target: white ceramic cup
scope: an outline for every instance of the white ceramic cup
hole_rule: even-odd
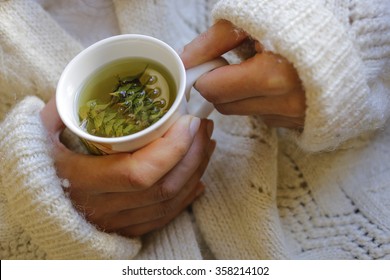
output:
[[[92,45],[81,52],[71,60],[64,70],[57,85],[56,96],[56,105],[60,116],[65,125],[82,140],[90,152],[97,154],[108,154],[120,152],[131,152],[140,148],[162,136],[179,117],[188,113],[188,104],[191,89],[198,78],[205,73],[228,63],[222,57],[205,63],[186,71],[178,54],[168,45],[162,41],[152,37],[138,34],[126,34],[107,38]],[[130,135],[119,137],[100,137],[90,134],[80,127],[77,102],[80,89],[89,77],[98,69],[109,62],[124,58],[146,58],[157,62],[165,66],[173,77],[177,90],[176,98],[167,112],[160,120],[139,132]],[[213,109],[212,105],[204,100],[195,114],[199,117],[207,117]]]

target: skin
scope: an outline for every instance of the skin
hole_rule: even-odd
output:
[[[202,120],[189,116],[184,116],[176,122],[164,136],[134,153],[125,153],[106,156],[95,156],[78,154],[68,149],[60,142],[59,138],[64,126],[58,115],[53,97],[41,112],[41,118],[53,143],[53,156],[59,177],[68,179],[70,186],[66,189],[74,205],[85,215],[86,219],[101,229],[110,232],[115,232],[127,236],[139,236],[163,227],[178,215],[202,193],[205,187],[200,180],[208,164],[216,144],[211,138],[213,123],[208,120]],[[305,116],[305,93],[295,68],[284,58],[276,54],[264,51],[260,43],[256,42],[256,55],[238,64],[221,67],[202,76],[197,82],[195,86],[205,98],[214,104],[217,110],[223,114],[248,115],[259,115],[268,126],[302,129]],[[250,38],[245,32],[238,30],[228,21],[219,21],[207,31],[196,38],[185,47],[181,57],[187,69],[222,55],[238,46]]]
[[[219,68],[204,75],[197,81],[195,87],[207,100],[213,103],[215,107],[220,113],[228,115],[259,115],[268,126],[275,127],[283,127],[295,129],[302,129],[304,124],[306,106],[304,89],[294,66],[282,56],[270,52],[264,51],[260,42],[255,43],[256,55],[238,64],[230,65]],[[221,20],[211,27],[204,33],[195,38],[192,42],[185,46],[181,57],[187,69],[207,61],[216,58],[237,47],[250,38],[246,32],[237,29],[231,22]]]
[[[132,237],[142,235],[160,228],[167,224],[184,210],[204,191],[205,187],[200,180],[208,164],[216,144],[211,138],[213,123],[208,120],[202,120],[188,115],[180,118],[163,137],[151,143],[145,147],[133,153],[123,153],[105,156],[96,156],[80,154],[71,151],[61,143],[59,137],[64,127],[57,111],[54,98],[41,110],[41,118],[47,130],[53,145],[53,156],[59,178],[65,178],[70,182],[70,186],[65,189],[76,208],[85,215],[86,219],[101,229],[108,232],[116,232],[122,235]]]

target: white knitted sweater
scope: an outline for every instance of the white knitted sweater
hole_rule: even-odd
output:
[[[386,124],[390,111],[390,1],[282,0],[219,0],[213,11],[214,19],[227,19],[294,63],[306,89],[307,105],[305,128],[302,134],[267,129],[258,118],[212,115],[215,121],[214,137],[219,144],[204,178],[207,188],[205,195],[195,202],[191,213],[185,212],[163,229],[141,238],[131,239],[99,231],[78,213],[64,193],[54,167],[45,131],[38,114],[53,93],[60,74],[66,63],[84,47],[60,26],[60,18],[54,19],[47,11],[50,7],[25,0],[0,0],[0,259],[198,259],[205,256],[223,259],[354,259],[377,259],[390,258],[390,128]],[[207,14],[213,1],[146,0],[140,1],[113,0],[120,32],[149,34],[164,40],[176,48],[181,47],[209,25]],[[67,140],[76,141],[72,136]]]

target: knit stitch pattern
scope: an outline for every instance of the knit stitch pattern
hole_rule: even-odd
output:
[[[205,181],[208,187],[205,195],[194,204],[194,211],[197,222],[216,258],[221,259],[262,259],[287,258],[283,237],[275,203],[276,193],[276,168],[277,144],[275,131],[269,131],[265,126],[252,118],[231,117],[216,120],[214,136],[219,140],[216,155],[210,163],[210,168],[205,177]]]
[[[217,141],[217,147],[203,180],[207,186],[205,194],[194,203],[191,212],[185,211],[165,227],[140,238],[128,238],[100,231],[78,212],[64,192],[56,172],[51,154],[51,146],[38,113],[55,90],[56,84],[63,68],[83,47],[51,15],[45,8],[32,1],[10,0],[0,2],[0,258],[6,259],[199,259],[206,256],[221,259],[390,259],[390,129],[385,126],[389,116],[390,75],[389,0],[364,1],[219,0],[213,11],[214,21],[226,19],[292,62],[298,71],[306,91],[308,105],[303,133],[270,129],[264,125],[259,117],[222,116],[217,113],[210,115],[215,122],[214,137]],[[208,9],[217,1],[153,1],[113,0],[121,33],[140,33],[154,36],[179,49],[210,24]],[[79,150],[77,139],[67,132],[63,141],[75,150]]]
[[[317,154],[307,155],[296,149],[293,145],[284,143],[284,150],[279,156],[279,169],[281,173],[279,177],[277,203],[287,240],[294,240],[289,245],[294,258],[315,259],[390,259],[390,227],[388,194],[390,196],[389,171],[390,166],[389,161],[378,161],[379,158],[390,158],[390,148],[388,144],[389,128],[381,133],[374,136],[374,145],[367,145],[359,148],[337,151],[337,157],[332,153]]]
[[[31,238],[31,242],[44,249],[50,259],[66,259],[70,258],[85,259],[118,259],[133,257],[139,249],[139,241],[108,234],[99,231],[92,225],[86,222],[82,216],[77,213],[70,201],[65,195],[61,187],[61,183],[55,172],[52,160],[46,144],[48,138],[37,113],[43,106],[42,102],[34,97],[26,99],[17,106],[7,118],[1,128],[3,132],[0,138],[1,155],[6,159],[15,158],[11,161],[2,159],[1,164],[2,189],[8,203],[14,207],[7,212],[25,231]],[[18,242],[25,234],[19,230],[18,234],[14,236],[9,235],[8,238],[16,238],[14,242]],[[10,243],[12,240],[1,241]]]
[[[121,33],[139,33],[155,37],[169,44],[175,49],[179,51],[183,46],[194,38],[198,34],[206,29],[207,23],[207,19],[205,9],[205,0],[190,0],[184,1],[168,0],[157,2],[152,0],[138,1],[130,1],[131,5],[128,0],[114,0],[114,1],[120,24]]]

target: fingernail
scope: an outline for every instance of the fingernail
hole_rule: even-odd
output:
[[[197,132],[198,132],[200,125],[201,121],[200,118],[196,117],[192,117],[191,123],[190,124],[189,131],[192,137],[194,137]]]
[[[210,139],[212,135],[213,134],[214,126],[214,122],[212,120],[208,120],[207,127],[207,134]]]

